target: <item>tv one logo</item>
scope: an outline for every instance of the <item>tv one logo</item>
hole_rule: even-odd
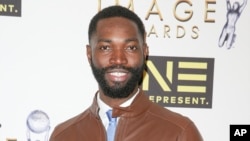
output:
[[[147,63],[147,69],[144,73],[144,78],[142,84],[142,88],[149,97],[150,100],[163,106],[170,107],[181,107],[204,108],[212,108],[213,77],[214,69],[214,58],[198,58],[176,57],[154,56],[149,56]]]

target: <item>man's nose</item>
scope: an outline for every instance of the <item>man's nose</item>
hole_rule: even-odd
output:
[[[126,53],[125,55],[125,50],[123,49],[114,49],[111,56],[110,61],[111,65],[112,64],[118,65],[125,64],[127,63]]]

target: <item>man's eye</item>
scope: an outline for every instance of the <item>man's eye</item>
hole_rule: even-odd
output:
[[[137,50],[137,46],[129,46],[125,49],[128,50],[132,51]]]
[[[100,49],[103,50],[109,50],[111,48],[108,46],[101,46]]]

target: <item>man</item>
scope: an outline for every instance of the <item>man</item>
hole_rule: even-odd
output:
[[[90,22],[88,36],[89,34],[89,45],[87,45],[87,56],[94,75],[98,83],[99,89],[94,98],[93,103],[87,110],[75,117],[57,126],[51,136],[50,141],[112,141],[110,140],[119,141],[202,141],[201,135],[191,120],[176,113],[170,111],[150,101],[140,88],[140,84],[148,52],[148,48],[146,42],[145,30],[142,22],[136,14],[126,8],[119,6],[110,6],[97,13]],[[110,136],[109,119],[116,118],[115,128]],[[112,115],[108,116],[105,112],[112,108]]]

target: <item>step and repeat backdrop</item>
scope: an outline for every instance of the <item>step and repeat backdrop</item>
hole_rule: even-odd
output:
[[[250,125],[250,119],[250,54],[250,42],[249,38],[250,28],[250,2],[246,0],[94,0],[90,1],[76,0],[0,0],[0,141],[47,140],[56,125],[84,111],[92,102],[93,97],[97,89],[97,84],[92,74],[86,55],[88,25],[92,16],[105,7],[112,5],[121,5],[126,7],[138,14],[144,22],[147,33],[147,38],[150,54],[147,64],[148,68],[142,86],[150,100],[174,111],[178,112],[191,118],[199,129],[205,141],[228,141],[230,137],[230,125]]]

